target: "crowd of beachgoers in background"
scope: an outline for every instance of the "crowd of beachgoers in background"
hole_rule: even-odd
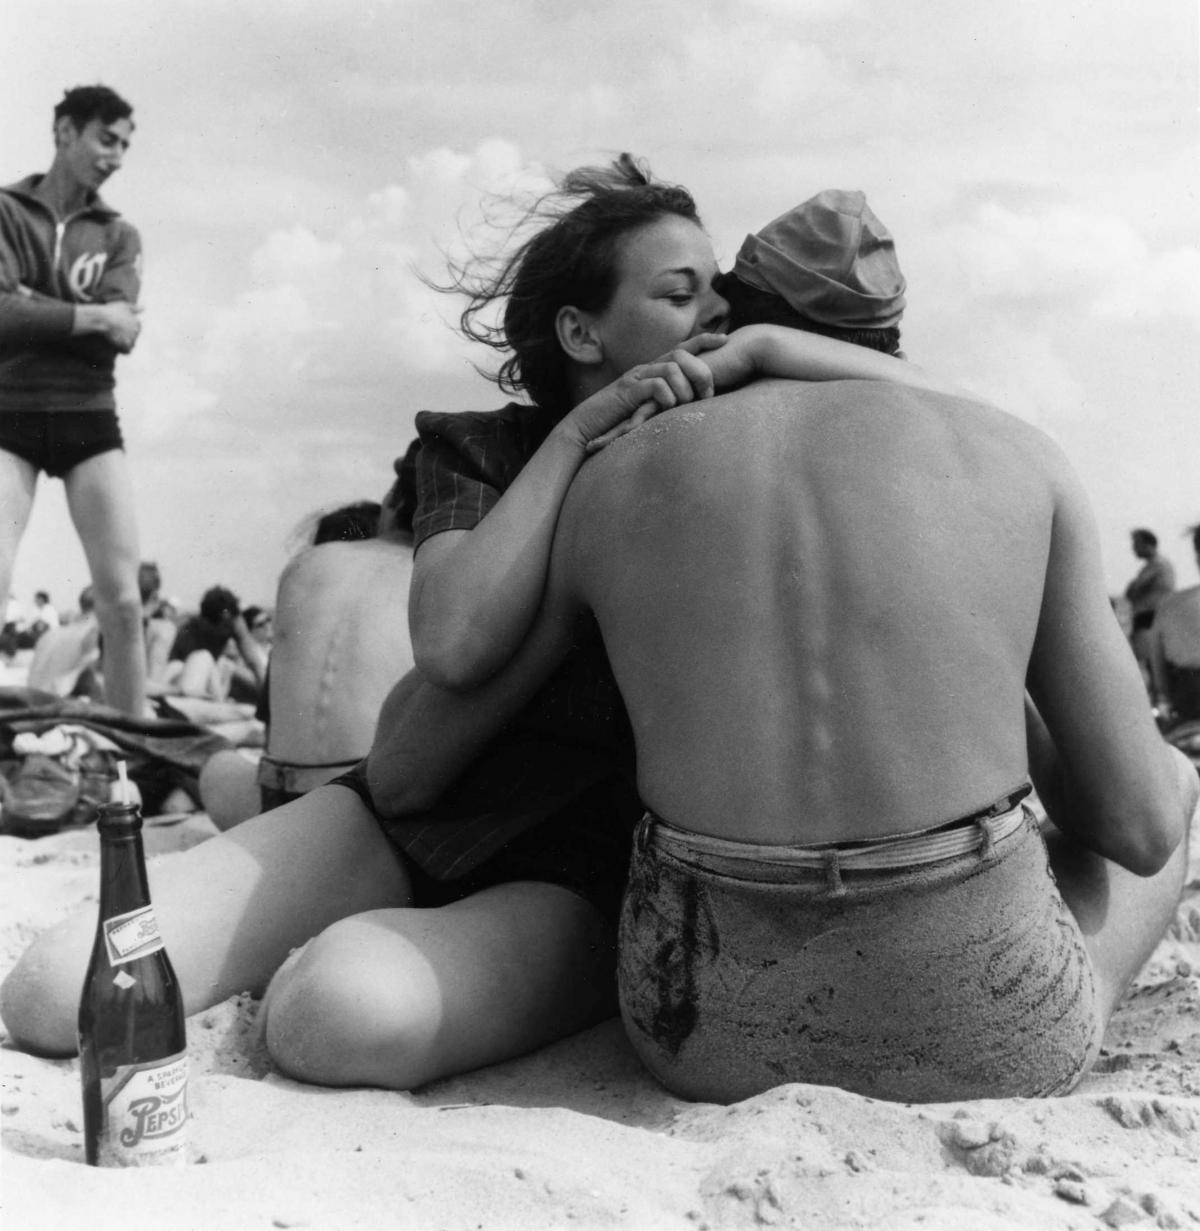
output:
[[[228,587],[216,583],[191,603],[164,592],[158,565],[145,561],[139,572],[146,637],[148,695],[152,697],[173,695],[258,706],[264,695],[268,662],[274,631],[274,580],[265,584],[255,603],[246,605]],[[12,593],[8,596],[0,638],[0,681],[103,702],[99,632],[88,587],[79,594],[74,605],[60,610],[49,590],[36,590],[27,605]],[[1174,564],[1160,549],[1154,532],[1141,526],[1131,532],[1131,549],[1141,565],[1123,592],[1112,597],[1113,607],[1143,671],[1152,702],[1161,710],[1170,704],[1155,651],[1163,639],[1154,635],[1156,619],[1165,602],[1167,613],[1197,606],[1196,589],[1177,590]],[[328,522],[339,519],[328,538],[353,539],[372,537],[373,516],[379,506],[366,501],[321,515]],[[37,649],[48,633],[52,642],[66,642],[55,655]],[[1200,639],[1185,665],[1200,664]],[[1200,528],[1190,533],[1200,541]],[[1200,558],[1200,543],[1193,544]]]
[[[273,611],[266,603],[243,605],[236,594],[223,585],[214,585],[191,604],[152,589],[144,598],[149,695],[188,695],[213,700],[258,704],[273,632]],[[89,586],[61,611],[48,591],[37,590],[28,606],[9,594],[0,639],[0,656],[6,684],[22,684],[61,696],[80,696],[104,703],[100,637]],[[147,561],[142,568],[142,577],[157,578],[157,566]]]

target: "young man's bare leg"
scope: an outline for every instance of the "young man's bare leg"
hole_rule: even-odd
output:
[[[615,935],[596,908],[565,888],[545,883],[521,882],[497,886],[440,909],[382,910],[342,920],[316,938],[278,973],[264,1000],[266,1042],[276,1065],[298,1079],[326,1085],[367,1085],[401,1089],[517,1056],[584,1028],[615,1012]]]
[[[143,717],[146,689],[146,662],[142,623],[143,613],[138,583],[139,547],[132,491],[125,455],[121,450],[110,450],[75,466],[66,477],[65,485],[69,509],[87,559],[93,585],[95,605],[103,640],[103,663],[106,699],[111,706],[137,717]]]
[[[37,470],[28,462],[0,448],[0,603],[6,602],[10,591],[15,559],[30,516],[37,484]]]
[[[151,861],[149,868],[151,894],[164,941],[183,990],[186,1013],[194,1013],[243,990],[259,995],[289,952],[344,916],[380,908],[406,905],[411,899],[409,883],[401,862],[370,812],[352,790],[328,785],[186,851]],[[78,999],[96,925],[94,903],[37,937],[0,988],[0,1013],[16,1045],[57,1056],[74,1053]]]
[[[1186,816],[1183,839],[1163,868],[1153,876],[1142,878],[1081,846],[1050,824],[1043,829],[1052,868],[1061,894],[1077,920],[1096,973],[1101,1009],[1107,1020],[1163,936],[1178,907],[1187,872],[1190,840],[1200,840],[1195,828],[1200,784],[1195,769],[1184,755],[1172,749],[1177,777],[1181,812]]]

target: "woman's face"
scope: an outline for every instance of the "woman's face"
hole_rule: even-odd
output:
[[[603,346],[603,375],[609,380],[616,379],[634,366],[654,360],[699,333],[724,329],[728,316],[728,303],[712,287],[718,271],[711,243],[699,225],[670,214],[627,235],[619,248],[617,288],[609,305],[593,318],[593,326]]]

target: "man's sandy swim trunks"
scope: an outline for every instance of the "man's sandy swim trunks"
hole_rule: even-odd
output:
[[[639,828],[620,924],[620,998],[626,1029],[642,1060],[671,1091],[685,1098],[731,1103],[788,1081],[830,1085],[877,1098],[911,1102],[1062,1094],[1072,1089],[1096,1059],[1103,1033],[1092,968],[1074,918],[1058,894],[1032,813],[1021,805],[925,833],[861,844],[801,848],[745,845],[678,830],[648,814]]]

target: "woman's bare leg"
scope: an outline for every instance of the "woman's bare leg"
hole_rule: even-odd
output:
[[[1198,824],[1197,802],[1200,791],[1196,770],[1184,755],[1173,750],[1179,789],[1180,807],[1186,817],[1183,839],[1164,867],[1154,876],[1141,877],[1088,850],[1052,826],[1043,828],[1052,867],[1060,892],[1078,922],[1097,977],[1101,1008],[1107,1020],[1165,933],[1176,912],[1186,878],[1190,838],[1200,838],[1193,830]]]
[[[259,995],[289,952],[341,918],[374,909],[404,905],[411,901],[408,875],[374,818],[353,790],[328,785],[186,851],[151,861],[149,868],[151,894],[164,942],[183,989],[186,1013],[194,1013],[243,990]],[[93,904],[42,934],[30,945],[0,989],[0,1012],[14,1042],[30,1050],[59,1056],[74,1053],[79,996],[96,926],[96,909]]]
[[[544,883],[519,882],[497,886],[439,909],[380,910],[346,919],[323,932],[277,974],[264,1001],[266,1040],[273,1059],[284,1072],[302,1080],[329,1085],[367,1085],[401,1089],[517,1056],[588,1026],[615,1012],[615,933],[594,906],[563,887]]]

